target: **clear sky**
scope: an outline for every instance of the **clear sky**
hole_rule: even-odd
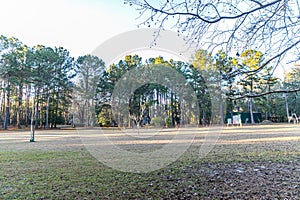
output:
[[[39,44],[52,47],[57,46],[61,46],[69,50],[72,56],[84,55],[92,52],[101,43],[115,35],[128,31],[136,29],[138,21],[135,19],[139,15],[131,7],[124,5],[123,0],[0,0],[1,9],[0,14],[1,21],[0,28],[0,34],[10,37],[16,37],[21,40],[24,44],[31,46]]]
[[[128,5],[124,5],[123,0],[0,0],[0,17],[1,21],[0,26],[0,34],[10,37],[16,37],[21,40],[24,44],[31,46],[39,44],[52,47],[57,46],[61,46],[69,50],[74,57],[91,53],[101,44],[112,37],[124,32],[137,29],[137,26],[140,21],[136,19],[138,16],[138,12]],[[283,70],[280,66],[277,70]]]

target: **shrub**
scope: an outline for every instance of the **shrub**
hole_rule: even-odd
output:
[[[152,120],[151,120],[153,125],[157,127],[159,126],[163,126],[165,123],[163,118],[161,117],[154,117],[156,118],[152,118]]]

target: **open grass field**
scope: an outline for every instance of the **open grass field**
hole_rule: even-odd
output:
[[[164,129],[153,139],[145,138],[136,139],[119,133],[114,129],[102,129],[106,136],[117,142],[121,149],[136,152],[149,151],[162,147],[171,138],[173,133],[185,134],[196,133],[192,144],[177,161],[158,170],[147,173],[134,173],[118,171],[105,165],[92,156],[83,143],[80,137],[82,130],[67,129],[53,130],[36,130],[36,142],[30,144],[29,139],[30,133],[26,131],[0,131],[0,199],[300,199],[300,125],[276,124],[274,125],[266,125],[235,127],[226,127],[221,130],[216,143],[205,157],[199,157],[199,150],[207,134],[214,134],[213,129],[207,132],[208,128],[178,129]],[[176,141],[181,144],[187,141]]]

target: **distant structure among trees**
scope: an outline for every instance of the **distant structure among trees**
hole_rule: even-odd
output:
[[[108,66],[98,57],[90,55],[81,56],[76,59],[71,56],[68,50],[61,47],[52,48],[41,45],[29,47],[17,39],[0,36],[0,121],[3,129],[8,129],[11,125],[17,128],[28,127],[33,121],[35,128],[54,128],[62,124],[69,124],[88,127],[99,126],[159,126],[172,127],[195,123],[201,126],[205,126],[214,123],[222,124],[226,123],[226,114],[232,115],[236,112],[250,114],[248,123],[257,123],[255,112],[260,114],[262,120],[268,120],[276,122],[287,121],[293,112],[300,116],[299,98],[298,94],[300,83],[300,73],[299,66],[294,66],[290,72],[286,74],[285,80],[280,80],[273,76],[274,66],[269,62],[266,66],[266,55],[260,51],[253,49],[249,49],[236,56],[232,56],[221,50],[214,53],[201,49],[197,50],[190,64],[182,61],[166,60],[161,56],[144,59],[137,55],[128,55],[118,62]],[[152,83],[139,86],[131,95],[127,103],[127,118],[112,112],[111,98],[116,85],[123,75],[133,69],[137,69],[146,66],[154,66],[159,64],[174,70],[183,76],[196,98],[199,113],[186,115],[182,113],[182,109],[192,109],[185,106],[180,95],[170,88],[160,84]],[[212,113],[212,102],[218,105],[218,112]],[[217,91],[212,95],[209,88]]]

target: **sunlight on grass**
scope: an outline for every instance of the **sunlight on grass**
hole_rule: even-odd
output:
[[[189,134],[196,133],[196,137],[190,148],[175,162],[159,170],[144,174],[135,174],[116,171],[104,165],[92,156],[81,142],[79,137],[73,130],[41,131],[37,133],[37,142],[31,143],[26,139],[27,133],[0,133],[0,194],[2,199],[128,199],[158,199],[163,196],[169,197],[171,199],[181,194],[188,193],[197,199],[201,199],[209,194],[207,189],[221,186],[217,179],[221,177],[220,173],[229,173],[231,178],[239,177],[243,171],[251,172],[272,173],[265,169],[268,165],[274,165],[278,171],[278,166],[285,166],[282,170],[286,173],[297,173],[295,166],[299,161],[300,153],[299,145],[300,133],[297,126],[284,126],[249,126],[224,128],[211,152],[205,158],[199,158],[199,149],[203,142],[204,137],[208,132],[209,128],[180,129],[179,134]],[[144,139],[131,137],[121,134],[113,134],[113,130],[104,130],[105,134],[98,137],[110,137],[120,145],[128,150],[150,150],[158,145],[163,145],[172,138],[175,130],[165,130],[157,137]],[[183,144],[186,140],[174,140]],[[227,177],[226,181],[231,181]],[[179,189],[184,188],[184,192]]]
[[[300,143],[300,136],[289,136],[287,137],[279,137],[265,138],[249,139],[235,140],[231,140],[227,141],[223,140],[219,143],[226,144],[240,144],[245,143],[249,144],[261,142],[270,142],[287,141],[299,141]]]

